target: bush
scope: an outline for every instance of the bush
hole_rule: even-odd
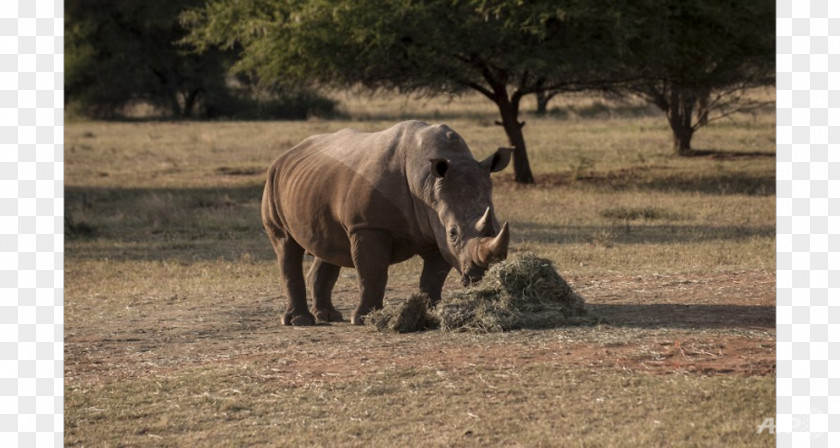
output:
[[[214,119],[261,120],[271,119],[282,120],[300,120],[313,117],[324,118],[331,118],[335,116],[336,101],[309,90],[304,90],[293,92],[285,92],[273,95],[267,99],[256,98],[250,95],[240,94],[236,95],[226,94],[209,97],[202,105],[201,115],[207,118]]]

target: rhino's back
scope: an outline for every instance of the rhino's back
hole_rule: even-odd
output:
[[[270,169],[266,191],[282,228],[311,253],[335,264],[351,267],[349,234],[360,230],[371,229],[387,231],[400,240],[411,241],[417,232],[411,195],[406,179],[404,150],[411,131],[418,125],[411,123],[404,123],[384,131],[375,133],[362,133],[350,130],[310,137],[277,158]]]

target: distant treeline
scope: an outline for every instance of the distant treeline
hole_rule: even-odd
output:
[[[748,89],[775,83],[775,4],[766,0],[638,0],[630,2],[607,0],[441,0],[409,1],[358,0],[351,2],[328,0],[66,0],[68,106],[87,116],[115,116],[128,104],[144,100],[177,117],[259,115],[287,118],[330,114],[335,104],[314,93],[324,88],[353,86],[427,94],[479,92],[498,106],[500,121],[513,147],[517,182],[532,182],[519,112],[522,98],[534,94],[542,110],[553,96],[567,92],[594,91],[641,97],[662,110],[673,132],[673,148],[677,154],[689,155],[693,132],[712,121],[755,106],[743,93]]]
[[[124,118],[140,105],[152,106],[151,116],[174,118],[285,119],[302,119],[312,116],[331,117],[337,103],[308,87],[271,86],[259,85],[254,77],[233,73],[231,69],[236,60],[238,51],[214,49],[198,54],[193,45],[181,43],[188,31],[180,24],[179,15],[188,9],[204,6],[204,0],[65,0],[66,47],[65,52],[66,109],[73,115],[103,119]]]

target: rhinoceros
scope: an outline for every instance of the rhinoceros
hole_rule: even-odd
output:
[[[439,301],[445,280],[452,267],[459,272],[465,285],[480,279],[491,264],[506,258],[510,238],[508,224],[498,225],[491,199],[491,172],[500,171],[509,164],[512,148],[501,148],[482,162],[475,160],[463,138],[445,125],[431,125],[417,121],[406,121],[379,132],[365,133],[350,129],[310,137],[279,156],[268,169],[261,207],[263,224],[277,257],[288,303],[281,322],[285,325],[311,325],[317,322],[343,321],[343,315],[332,306],[331,294],[342,266],[356,268],[361,298],[351,317],[351,323],[361,324],[368,312],[382,307],[389,266],[419,255],[424,262],[420,279],[420,290],[429,296],[433,305]],[[311,312],[307,308],[303,261],[304,253],[312,254],[314,260],[307,276],[311,287],[314,305]]]

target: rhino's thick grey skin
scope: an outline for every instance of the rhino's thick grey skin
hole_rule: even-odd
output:
[[[465,284],[480,278],[490,264],[506,257],[509,238],[507,223],[500,227],[493,213],[490,173],[503,169],[510,161],[511,148],[502,148],[482,162],[476,161],[462,138],[446,126],[407,121],[380,132],[365,133],[349,130],[310,137],[278,157],[269,168],[261,207],[263,223],[277,256],[289,303],[282,320],[284,325],[311,325],[317,321],[341,321],[343,316],[332,306],[331,293],[342,267],[356,267],[358,275],[361,300],[350,321],[359,325],[367,313],[382,306],[389,265],[420,255],[424,261],[419,290],[428,294],[434,303],[440,300],[443,282],[453,266],[461,273]],[[306,251],[316,257],[307,277],[312,287],[314,304],[312,312],[308,311],[302,261]]]

